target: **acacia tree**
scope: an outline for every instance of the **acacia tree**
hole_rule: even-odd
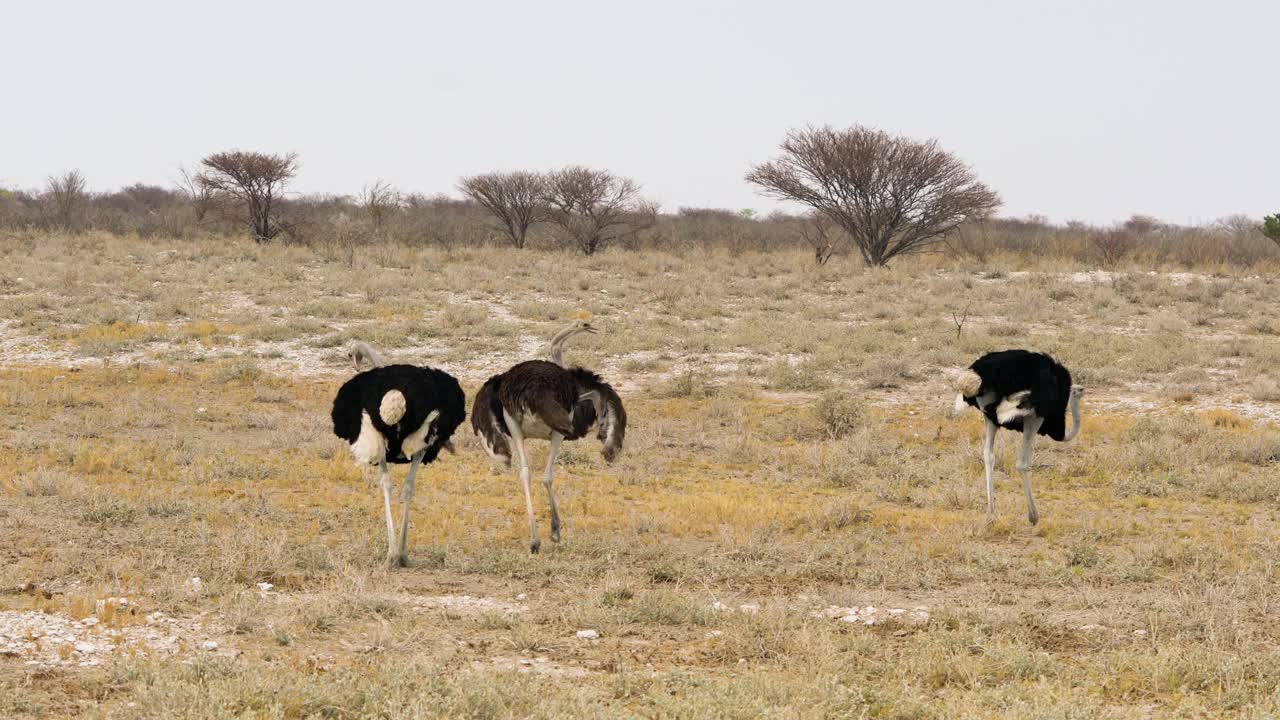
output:
[[[518,171],[502,173],[489,173],[461,178],[459,189],[468,197],[489,211],[497,220],[514,247],[524,249],[529,228],[544,217],[547,186],[544,176],[535,172]]]
[[[247,215],[247,222],[255,240],[260,243],[267,242],[277,236],[282,230],[278,223],[273,225],[273,214],[283,197],[285,185],[295,176],[298,166],[296,153],[277,155],[233,150],[208,156],[201,161],[204,170],[197,175],[197,181],[215,199],[228,199],[243,206]]]
[[[745,178],[768,196],[803,203],[833,222],[851,237],[867,264],[881,267],[900,254],[919,251],[944,238],[964,222],[985,217],[1001,204],[997,194],[978,181],[969,167],[931,141],[922,142],[859,126],[841,130],[825,127],[791,131],[781,146],[782,156],[753,167]]]
[[[641,186],[633,180],[617,176],[605,170],[596,170],[580,166],[570,166],[547,175],[544,199],[547,206],[548,219],[560,227],[568,243],[573,244],[587,255],[591,255],[612,243],[651,227],[656,223],[657,205],[640,197]]]
[[[77,170],[71,170],[61,175],[48,177],[46,185],[46,198],[55,221],[62,229],[70,231],[76,229],[83,205],[87,199],[86,182],[82,174]]]

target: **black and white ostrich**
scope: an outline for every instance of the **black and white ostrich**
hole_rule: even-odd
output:
[[[373,367],[357,374],[342,385],[335,398],[331,414],[335,435],[348,442],[356,461],[362,465],[378,465],[386,515],[388,551],[386,561],[389,565],[406,565],[409,512],[414,493],[415,477],[420,464],[433,462],[442,448],[454,452],[449,438],[465,418],[465,395],[455,377],[437,369],[404,364],[387,365],[379,355],[365,343],[356,342],[350,347],[349,354],[359,372],[362,361],[368,361]],[[391,484],[388,463],[410,464],[402,493],[402,518],[397,542],[391,507]]]
[[[997,429],[1001,427],[1023,433],[1023,443],[1016,467],[1023,481],[1031,525],[1037,524],[1039,517],[1035,504],[1029,475],[1032,444],[1036,434],[1045,435],[1056,441],[1064,442],[1074,439],[1080,431],[1080,400],[1085,388],[1073,384],[1070,372],[1049,355],[1017,349],[986,353],[965,370],[952,371],[951,386],[959,393],[956,399],[956,412],[961,411],[966,404],[978,408],[986,420],[984,459],[989,522],[994,519],[995,511],[993,482],[994,446]],[[1073,426],[1067,431],[1065,417],[1069,410]]]
[[[550,353],[555,362],[536,360],[522,362],[487,380],[474,397],[471,418],[472,427],[489,456],[500,465],[510,469],[513,445],[518,465],[518,476],[524,491],[531,538],[530,551],[537,554],[541,546],[531,495],[531,473],[526,440],[547,439],[550,443],[544,482],[548,494],[551,514],[551,540],[558,543],[560,537],[560,521],[552,484],[554,464],[562,441],[582,439],[595,425],[606,462],[613,462],[622,451],[626,425],[626,413],[618,394],[594,372],[580,367],[564,367],[563,362],[563,342],[576,334],[596,332],[588,323],[578,321],[555,336]]]

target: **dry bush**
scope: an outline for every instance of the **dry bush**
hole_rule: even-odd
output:
[[[1133,233],[1123,228],[1114,228],[1094,234],[1091,240],[1103,264],[1112,267],[1116,265],[1133,250],[1135,242]]]
[[[49,176],[46,185],[45,198],[51,217],[55,225],[66,231],[75,231],[81,229],[84,207],[88,198],[85,179],[78,170],[72,170],[57,176]]]

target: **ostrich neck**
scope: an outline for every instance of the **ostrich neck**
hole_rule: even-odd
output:
[[[577,328],[572,326],[559,331],[552,339],[550,345],[550,359],[557,365],[564,367],[563,355],[564,343],[575,334]]]
[[[1069,402],[1069,408],[1072,420],[1072,427],[1064,438],[1064,441],[1069,441],[1074,439],[1079,433],[1081,426],[1081,414],[1079,400],[1079,396],[1071,398]]]
[[[357,346],[358,352],[363,355],[373,368],[383,367],[386,363],[384,359],[379,353],[366,343],[361,342]]]

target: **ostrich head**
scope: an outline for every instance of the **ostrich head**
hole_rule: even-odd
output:
[[[589,333],[594,334],[598,332],[596,328],[590,324],[590,322],[584,319],[577,319],[566,330],[569,335],[575,335],[583,333]]]

